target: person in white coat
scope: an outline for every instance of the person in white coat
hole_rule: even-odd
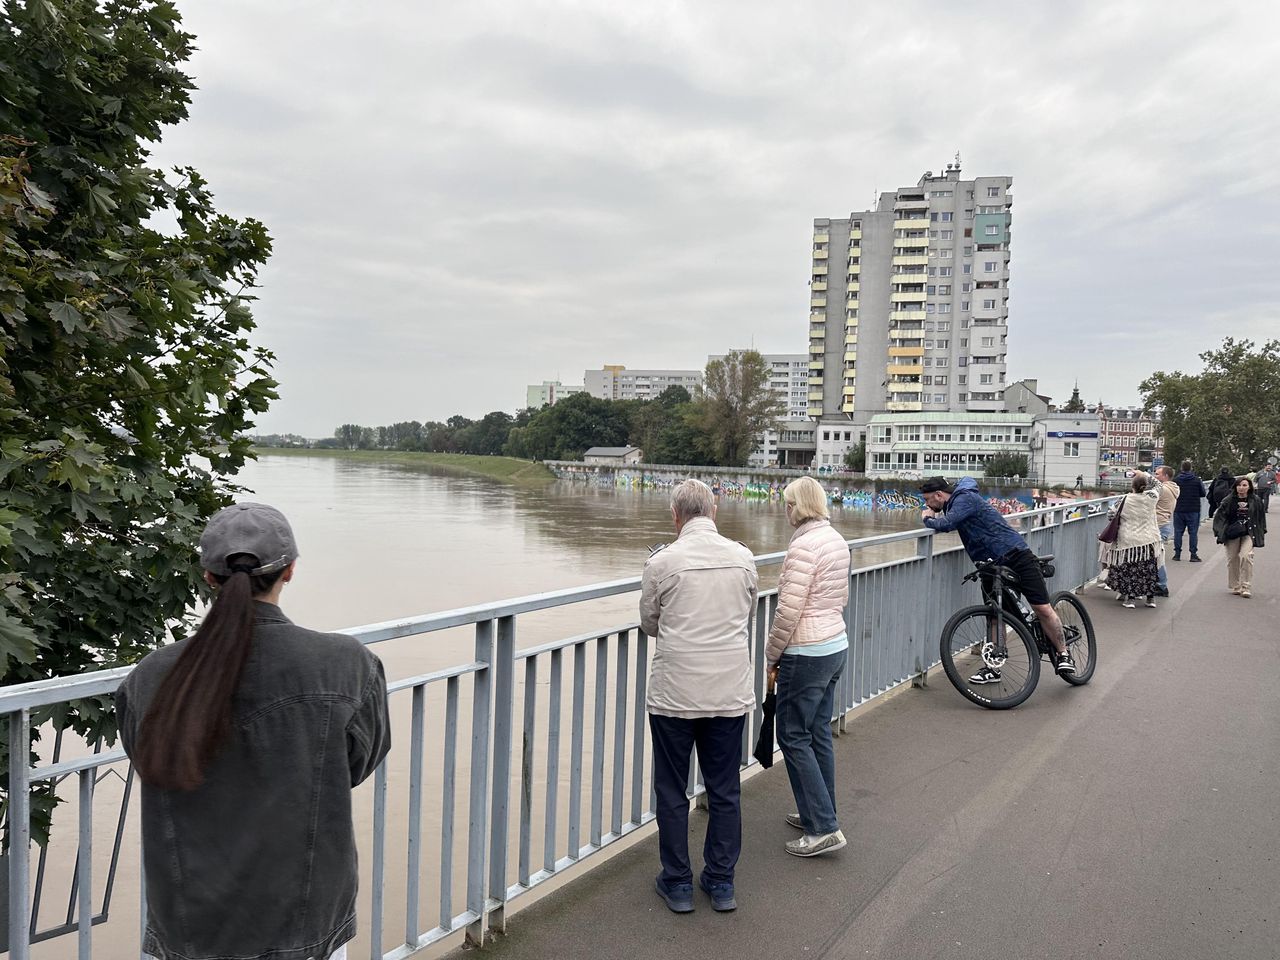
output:
[[[790,483],[784,491],[785,511],[794,529],[779,581],[777,610],[770,631],[766,655],[771,683],[776,682],[777,700],[776,729],[798,810],[785,819],[803,832],[801,837],[784,845],[787,853],[806,858],[840,849],[847,844],[836,815],[834,752],[830,727],[835,691],[847,659],[848,642],[844,612],[849,597],[850,551],[843,537],[830,525],[827,495],[814,478],[804,477]]]

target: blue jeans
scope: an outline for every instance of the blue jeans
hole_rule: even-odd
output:
[[[1172,521],[1168,524],[1160,525],[1159,530],[1161,541],[1160,549],[1161,553],[1160,561],[1158,567],[1158,581],[1161,588],[1167,590],[1168,586],[1167,575],[1167,569],[1165,565],[1165,545],[1172,537],[1173,525]]]
[[[820,657],[786,654],[780,658],[777,685],[776,731],[805,833],[811,836],[825,835],[839,829],[836,814],[834,753],[830,727],[836,686],[847,659],[847,650]]]
[[[741,848],[740,768],[745,717],[676,718],[649,714],[653,742],[654,784],[662,872],[661,879],[666,885],[693,883],[688,848],[689,799],[686,793],[694,745],[708,798],[709,820],[704,845],[704,872],[709,883],[732,883]]]
[[[1190,552],[1192,556],[1198,556],[1198,531],[1201,515],[1198,510],[1194,512],[1188,511],[1175,511],[1173,515],[1174,537],[1174,557],[1181,557],[1182,547],[1183,530],[1187,531],[1189,536]]]

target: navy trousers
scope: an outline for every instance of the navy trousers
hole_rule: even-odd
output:
[[[1198,531],[1201,518],[1199,510],[1194,512],[1188,511],[1175,511],[1173,515],[1174,531],[1174,557],[1180,557],[1182,552],[1182,542],[1184,529],[1189,535],[1190,552],[1192,556],[1198,556]]]
[[[704,871],[710,883],[732,882],[741,847],[740,765],[746,716],[684,719],[650,714],[649,718],[653,741],[654,783],[662,871],[661,878],[666,884],[693,883],[688,848],[689,801],[687,791],[692,752],[695,746],[707,793],[709,820],[704,846]]]

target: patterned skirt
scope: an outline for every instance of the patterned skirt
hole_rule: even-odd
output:
[[[1147,547],[1139,558],[1109,566],[1106,584],[1121,597],[1130,598],[1153,596],[1158,592],[1158,566],[1154,547]]]

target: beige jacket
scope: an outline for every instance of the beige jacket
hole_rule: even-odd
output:
[[[790,541],[779,580],[777,608],[769,636],[766,657],[770,664],[776,663],[788,647],[818,644],[835,638],[846,631],[844,612],[849,597],[850,552],[845,540],[831,525],[829,520],[809,520],[797,528]]]
[[[1162,526],[1167,525],[1172,522],[1172,516],[1180,489],[1175,481],[1157,481],[1156,486],[1158,497],[1156,508],[1157,523]]]
[[[677,540],[648,558],[643,571],[640,610],[641,630],[656,641],[647,693],[647,709],[652,714],[682,718],[744,715],[755,709],[754,678],[749,641],[757,600],[758,578],[754,558],[748,547],[719,535],[712,519],[698,517],[685,523]]]

